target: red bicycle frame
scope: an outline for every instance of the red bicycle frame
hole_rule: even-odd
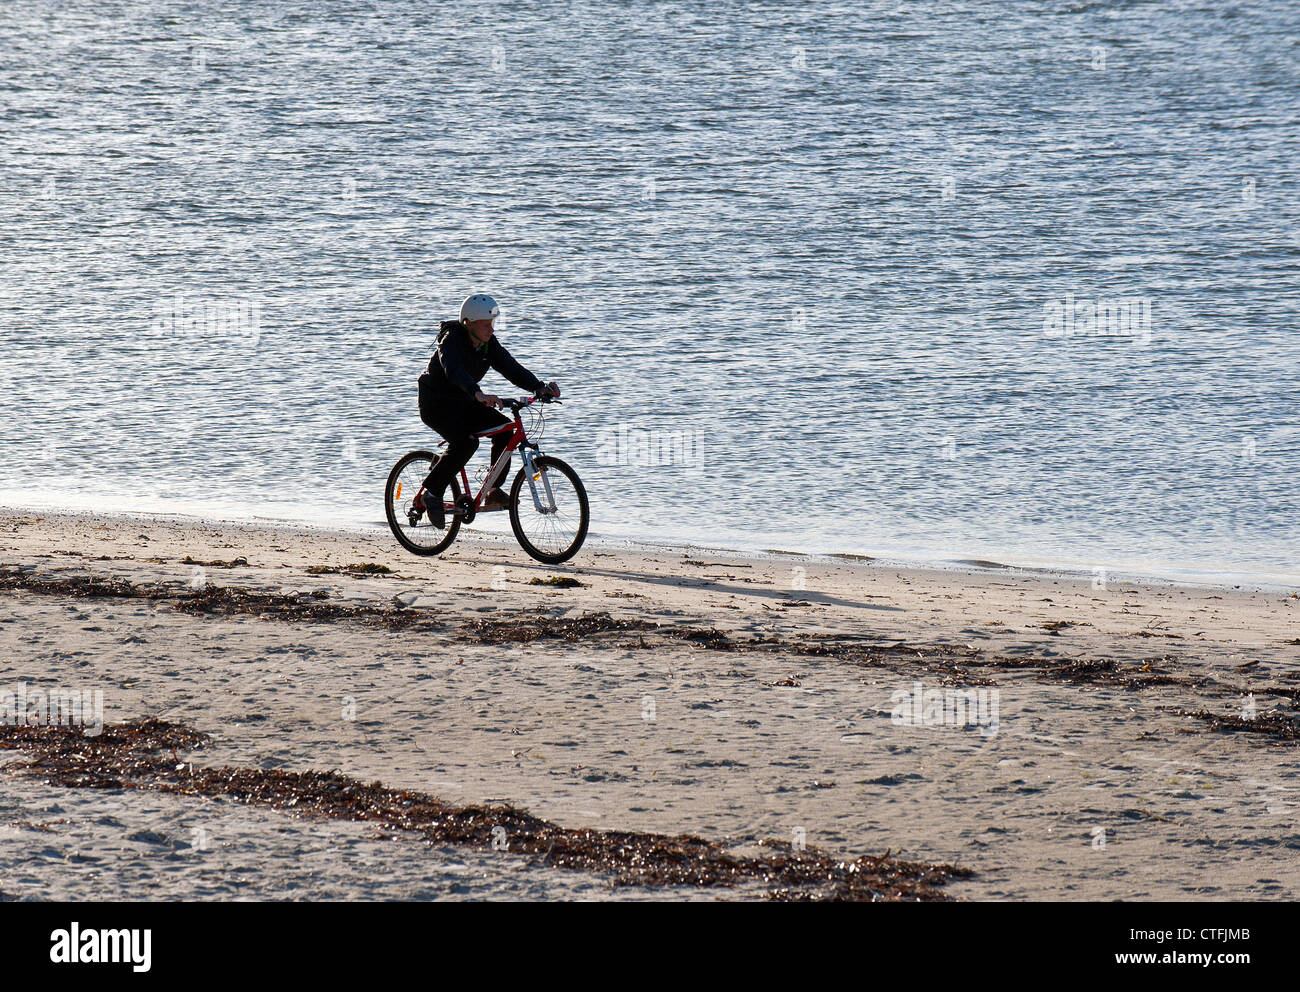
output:
[[[519,412],[515,410],[515,422],[481,432],[477,432],[473,436],[483,438],[492,437],[504,431],[512,432],[503,451],[495,463],[491,466],[480,490],[474,498],[474,508],[476,512],[482,510],[482,502],[486,494],[497,481],[497,476],[503,472],[506,463],[514,452],[525,442],[526,436]],[[468,495],[471,491],[467,473],[467,465],[460,469],[462,480],[463,492]],[[448,509],[454,508],[452,504],[443,504]]]
[[[488,430],[474,433],[474,437],[482,438],[491,437],[505,431],[511,432],[505,448],[495,463],[491,466],[480,490],[474,498],[473,505],[475,513],[481,511],[484,497],[496,482],[498,477],[504,470],[504,466],[514,452],[520,448],[527,440],[520,413],[523,406],[531,405],[536,399],[532,398],[514,409],[514,421]],[[464,493],[468,495],[471,491],[467,473],[467,466],[462,466],[460,471]],[[455,504],[444,502],[444,509],[450,513],[456,509]],[[441,441],[439,447],[445,447],[447,442]]]

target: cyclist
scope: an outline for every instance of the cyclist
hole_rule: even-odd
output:
[[[432,526],[445,529],[444,492],[453,478],[468,462],[480,444],[477,435],[512,422],[496,410],[502,406],[498,396],[482,392],[478,385],[490,366],[518,388],[558,398],[561,392],[555,381],[544,385],[536,376],[521,366],[494,335],[494,322],[501,310],[491,295],[475,294],[463,301],[458,320],[443,321],[440,325],[437,347],[426,372],[419,377],[419,410],[422,421],[447,441],[446,451],[426,478],[413,506],[427,513]],[[485,496],[484,507],[504,508],[509,500],[498,485]],[[508,443],[509,431],[493,436],[492,465]],[[509,479],[509,462],[498,481]]]

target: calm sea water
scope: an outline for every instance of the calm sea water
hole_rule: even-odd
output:
[[[502,341],[570,400],[550,418],[543,447],[577,465],[593,497],[593,533],[732,546],[1270,575],[1299,583],[1300,189],[1300,8],[1293,4],[909,3],[484,3],[428,4],[15,2],[0,13],[0,501],[364,523],[382,520],[382,481],[397,455],[432,438],[416,416],[415,384],[443,320],[470,291],[492,292],[505,309]]]

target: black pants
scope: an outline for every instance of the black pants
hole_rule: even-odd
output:
[[[467,463],[479,447],[479,439],[474,434],[513,422],[501,413],[466,396],[433,393],[422,387],[420,391],[420,414],[422,421],[447,441],[446,451],[423,482],[434,501],[441,501],[450,482]],[[492,459],[493,465],[508,443],[510,432],[505,431],[493,436]],[[508,461],[496,485],[508,484],[510,467]]]

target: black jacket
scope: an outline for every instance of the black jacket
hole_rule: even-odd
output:
[[[421,393],[430,393],[433,397],[463,394],[472,399],[479,390],[479,382],[490,367],[519,388],[534,393],[545,387],[540,380],[516,361],[494,335],[484,346],[475,348],[467,327],[459,321],[449,320],[440,324],[437,348],[429,363],[428,369],[420,378]]]

